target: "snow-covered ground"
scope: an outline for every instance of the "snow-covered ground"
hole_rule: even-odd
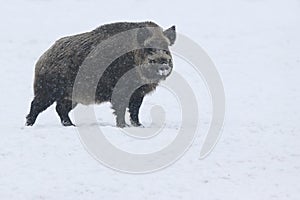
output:
[[[300,123],[300,82],[299,78],[300,70],[300,0],[281,1],[277,0],[181,1],[135,0],[122,1],[62,0],[13,0],[1,1],[0,16],[1,27],[0,38],[0,90],[1,94],[0,117],[1,134],[0,145],[0,199],[108,199],[112,200],[123,199],[185,199],[189,200],[276,199],[300,199]],[[60,37],[90,30],[102,24],[117,21],[143,21],[152,20],[165,27],[175,24],[179,32],[188,36],[201,45],[208,53],[215,63],[224,83],[227,101],[226,120],[222,136],[213,152],[204,160],[198,160],[204,134],[199,135],[189,151],[178,161],[166,169],[153,173],[140,175],[124,174],[105,167],[96,161],[84,148],[74,127],[66,128],[61,126],[53,106],[40,115],[35,127],[24,127],[25,119],[33,93],[32,88],[34,64],[38,58],[54,41]],[[115,127],[105,126],[107,136],[121,148],[136,152],[148,152],[168,143],[174,137],[167,128],[165,136],[157,137],[152,149],[146,141],[136,141],[118,133]],[[209,97],[203,83],[197,81],[193,74],[186,70],[189,66],[175,57],[175,68],[189,79],[192,87],[200,89],[198,94],[201,110],[201,134],[206,132],[209,124],[211,111]],[[142,120],[145,124],[150,123],[149,109],[152,105],[159,104],[170,106],[169,101],[174,102],[174,109],[167,109],[168,129],[176,128],[179,119],[176,115],[176,103],[166,91],[161,88],[156,93],[146,98]],[[115,124],[109,106],[105,104],[96,107],[99,124]]]

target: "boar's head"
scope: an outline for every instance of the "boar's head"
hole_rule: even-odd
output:
[[[136,50],[135,54],[135,58],[137,66],[137,70],[142,78],[152,81],[157,82],[161,80],[165,80],[170,74],[172,70],[173,66],[172,57],[170,52],[169,47],[174,44],[176,37],[175,25],[164,31],[159,27],[149,27],[138,30],[137,35],[137,40],[139,44],[142,48]]]

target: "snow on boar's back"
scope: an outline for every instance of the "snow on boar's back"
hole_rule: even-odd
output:
[[[174,44],[176,36],[175,25],[165,30],[153,22],[146,22],[134,23],[122,22],[104,25],[92,31],[72,36],[61,38],[40,57],[35,67],[34,92],[34,98],[31,104],[30,111],[26,118],[26,125],[31,126],[35,123],[36,119],[40,113],[56,102],[56,110],[61,120],[62,125],[67,126],[74,125],[69,117],[69,112],[79,103],[87,105],[92,104],[98,104],[104,102],[111,102],[116,118],[117,127],[122,127],[126,126],[125,119],[126,108],[129,108],[130,120],[133,126],[141,126],[139,119],[139,110],[145,95],[155,90],[160,81],[166,79],[170,74],[173,68],[172,57],[168,47]],[[83,88],[74,92],[74,87]],[[122,84],[118,84],[122,78]]]

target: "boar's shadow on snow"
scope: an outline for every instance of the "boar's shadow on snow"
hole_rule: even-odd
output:
[[[37,62],[35,67],[34,88],[34,98],[31,104],[30,111],[26,118],[26,126],[32,126],[40,113],[56,102],[56,110],[61,120],[62,125],[66,126],[70,126],[74,125],[69,117],[69,112],[79,103],[86,105],[93,104],[99,104],[103,102],[111,102],[116,118],[116,123],[118,127],[126,127],[125,114],[127,107],[130,114],[130,121],[133,126],[141,126],[139,119],[139,110],[145,96],[156,89],[160,81],[165,80],[170,74],[173,68],[172,57],[168,47],[174,44],[176,36],[175,25],[165,30],[153,22],[144,22],[134,23],[122,22],[104,25],[89,32],[62,38],[55,42],[40,58]],[[80,79],[84,77],[80,83],[84,82],[82,89],[74,92],[74,88]],[[108,56],[104,54],[111,54],[107,57],[115,58],[108,64],[102,61]],[[121,40],[109,39],[121,33],[124,33]],[[92,59],[96,55],[93,65],[87,65],[86,60]],[[86,74],[79,73],[84,67],[90,76],[95,75],[93,79]],[[103,50],[96,49],[103,44],[107,44]],[[122,53],[118,50],[125,47],[129,49]],[[134,84],[134,90],[126,90],[132,86]],[[116,87],[123,77],[121,86]],[[85,93],[92,90],[92,95]],[[125,75],[130,71],[130,76]]]

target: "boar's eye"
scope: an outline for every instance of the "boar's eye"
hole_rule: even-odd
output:
[[[156,49],[152,48],[148,48],[147,51],[149,54],[153,54],[156,53]]]
[[[159,60],[159,64],[166,64],[170,63],[170,60],[169,59],[161,58]]]
[[[157,62],[155,60],[151,59],[149,59],[149,63],[151,64],[155,64]]]

